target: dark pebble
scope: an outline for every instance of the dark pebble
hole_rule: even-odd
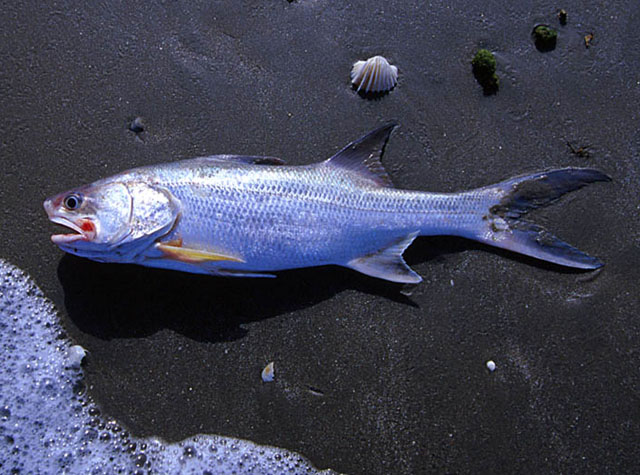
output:
[[[144,131],[144,125],[141,117],[137,117],[131,122],[128,129],[137,134],[138,134]]]

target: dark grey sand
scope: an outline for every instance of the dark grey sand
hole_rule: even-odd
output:
[[[240,1],[192,2],[58,2],[4,2],[0,19],[0,203],[1,256],[29,272],[57,306],[70,336],[89,351],[86,367],[88,391],[106,413],[135,433],[177,440],[200,432],[229,435],[299,451],[317,465],[351,473],[488,472],[630,472],[637,466],[640,412],[640,303],[640,135],[640,7],[637,1],[591,2],[466,2],[300,0]],[[65,256],[48,240],[54,230],[40,206],[45,196],[136,166],[217,153],[267,154],[301,165],[325,159],[350,141],[392,118],[400,122],[383,159],[396,185],[414,190],[455,191],[487,184],[521,173],[559,166],[593,166],[613,176],[613,183],[592,185],[535,214],[535,221],[607,263],[600,272],[574,272],[454,238],[421,239],[407,252],[407,260],[426,280],[407,298],[397,286],[335,267],[284,272],[275,280],[232,280],[97,263]],[[349,87],[350,64],[375,54],[383,54],[401,70],[397,89],[377,100],[364,100]],[[495,51],[501,83],[497,96],[485,97],[471,74],[470,59],[480,46]],[[536,50],[529,34],[538,22],[558,27],[557,49],[544,54]],[[276,382],[263,384],[259,373],[268,362],[275,361]],[[127,126],[140,115],[146,130],[137,136]],[[555,14],[560,6],[569,12],[568,26],[560,27]],[[589,156],[574,155],[567,145],[588,147]],[[484,366],[490,358],[498,365],[492,374]],[[590,49],[582,37],[594,34]]]

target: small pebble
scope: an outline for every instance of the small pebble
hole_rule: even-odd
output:
[[[585,47],[588,48],[591,46],[594,38],[593,32],[588,34],[584,36]]]
[[[274,362],[271,362],[263,369],[262,374],[262,378],[263,382],[270,382],[274,380]]]
[[[138,134],[144,131],[144,125],[141,117],[137,117],[131,122],[128,129],[137,134]]]
[[[558,11],[558,17],[560,24],[564,26],[565,25],[567,24],[568,14],[566,10],[562,9]]]
[[[489,371],[492,372],[496,369],[496,365],[494,361],[492,360],[490,360],[486,362],[486,366]]]

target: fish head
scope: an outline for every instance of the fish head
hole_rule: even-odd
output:
[[[45,200],[44,207],[50,221],[71,229],[72,233],[51,235],[51,240],[63,250],[76,255],[106,262],[125,262],[152,244],[158,237],[170,232],[179,216],[177,202],[168,190],[140,181],[114,180],[104,180],[55,195]]]

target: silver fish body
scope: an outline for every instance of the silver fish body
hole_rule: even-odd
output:
[[[78,234],[51,237],[63,250],[104,262],[127,262],[191,272],[236,276],[272,276],[271,271],[332,264],[348,267],[372,276],[403,283],[417,283],[422,279],[405,264],[401,254],[418,235],[452,235],[461,236],[572,267],[596,268],[599,262],[520,218],[529,209],[549,203],[561,195],[594,181],[608,180],[605,174],[590,169],[566,169],[540,173],[461,193],[430,193],[393,188],[379,158],[395,124],[390,124],[374,131],[348,146],[327,161],[305,166],[283,166],[277,159],[221,155],[134,169],[45,200],[45,208],[52,221],[72,227]],[[77,209],[68,209],[69,195],[82,202]]]

